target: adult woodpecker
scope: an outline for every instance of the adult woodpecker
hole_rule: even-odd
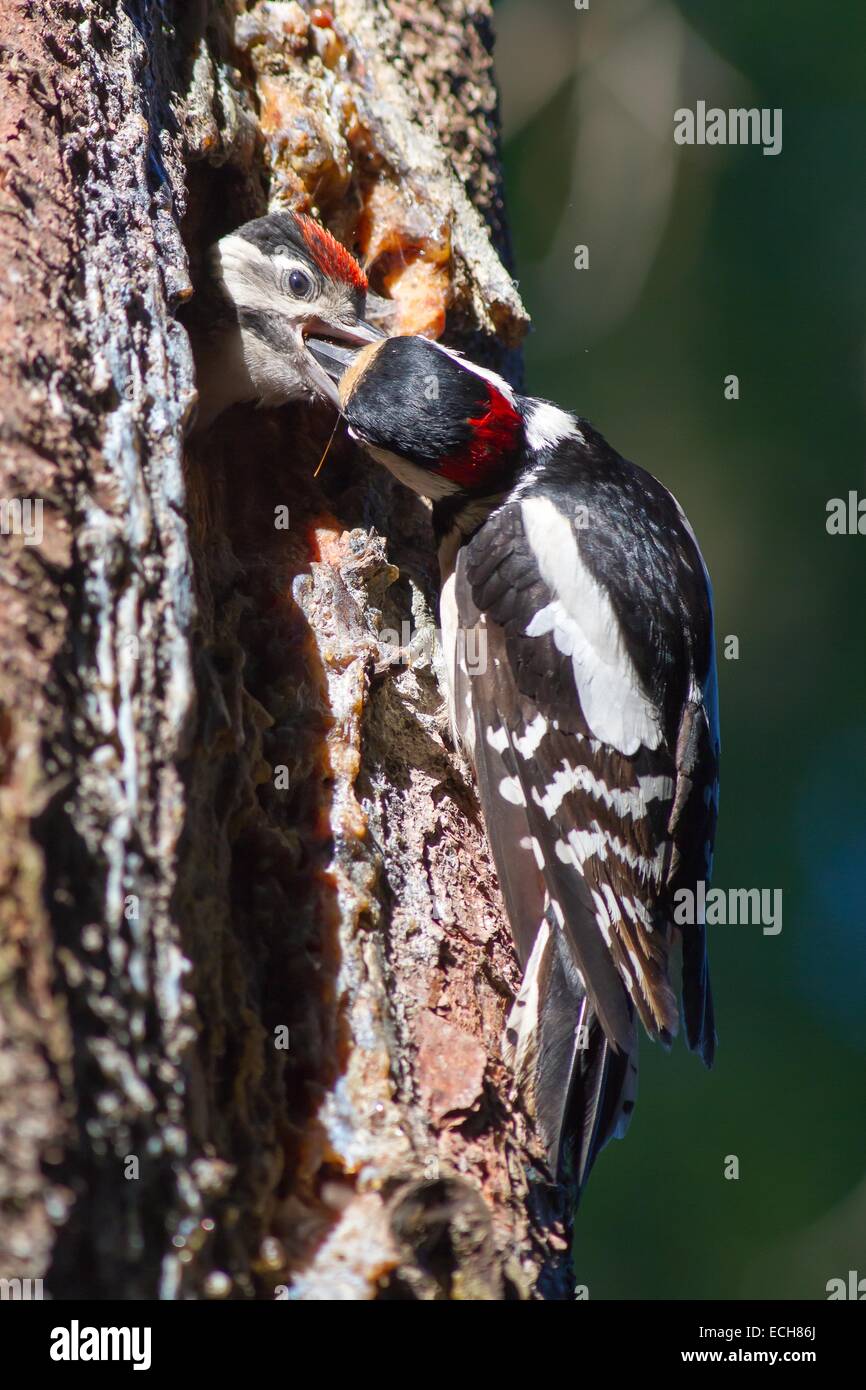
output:
[[[327,394],[331,383],[308,349],[307,336],[312,333],[358,345],[382,338],[382,332],[364,320],[368,290],[367,277],[352,255],[320,224],[309,216],[284,211],[272,213],[244,224],[210,248],[204,284],[190,308],[189,325],[195,357],[199,403],[194,429],[203,430],[227,407],[237,402],[256,400],[267,406],[277,406],[297,398]]]
[[[431,500],[442,574],[441,616],[453,725],[474,763],[486,827],[524,976],[506,1031],[507,1049],[546,1143],[553,1172],[581,1189],[602,1145],[625,1132],[637,1090],[637,1018],[652,1037],[670,1044],[680,1011],[668,968],[675,939],[682,938],[682,1008],[688,1045],[711,1065],[716,1040],[703,924],[675,926],[675,893],[709,879],[717,813],[719,745],[711,586],[694,533],[675,499],[654,477],[622,458],[587,422],[543,401],[518,395],[498,376],[423,338],[394,337],[353,354],[330,343],[311,346],[337,383],[333,394],[354,436],[402,482]]]

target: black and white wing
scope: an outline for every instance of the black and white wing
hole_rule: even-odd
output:
[[[717,751],[711,605],[701,555],[673,499],[656,481],[614,456],[625,471],[613,500],[603,486],[576,496],[572,485],[552,494],[550,485],[505,502],[458,553],[452,589],[458,640],[453,689],[456,722],[472,752],[489,837],[525,978],[509,1024],[515,1067],[533,1103],[554,1167],[583,1183],[601,1146],[626,1126],[636,1091],[635,1014],[653,1036],[668,1042],[677,1029],[678,1005],[667,972],[673,932],[672,893],[708,874],[715,823]],[[702,926],[684,930],[684,1010],[688,1043],[711,1061],[715,1036]]]

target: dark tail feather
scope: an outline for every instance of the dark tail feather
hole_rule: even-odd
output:
[[[609,1043],[587,995],[582,976],[558,927],[548,919],[540,928],[519,996],[509,1019],[506,1037],[514,1070],[546,1146],[551,1172],[579,1196],[599,1152],[610,1139],[624,1135],[637,1094],[637,1047],[632,1024],[631,1047],[618,1051]]]
[[[683,981],[682,1000],[686,1035],[689,1048],[699,1054],[707,1067],[712,1067],[717,1039],[715,1028],[714,1011],[707,956],[706,930],[702,925],[683,930],[682,957],[682,977]]]
[[[592,1008],[588,1006],[588,1045],[580,1054],[573,1074],[559,1155],[559,1181],[573,1186],[580,1196],[598,1155],[610,1139],[624,1137],[635,1104],[637,1084],[636,1055],[616,1051],[606,1038]]]

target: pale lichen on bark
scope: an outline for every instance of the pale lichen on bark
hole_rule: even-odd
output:
[[[10,281],[29,309],[2,347],[8,406],[3,423],[9,492],[41,499],[60,544],[59,554],[13,545],[6,581],[21,592],[20,576],[42,568],[41,586],[50,596],[50,615],[30,603],[17,636],[46,655],[38,687],[17,678],[14,645],[3,705],[22,727],[10,741],[17,757],[25,748],[35,754],[25,846],[41,882],[42,903],[27,925],[45,952],[44,973],[65,1039],[60,1056],[44,1037],[42,1053],[51,1077],[51,1144],[31,1153],[27,1211],[16,1210],[16,1184],[5,1191],[7,1254],[21,1268],[86,1293],[122,1287],[128,1295],[154,1291],[179,1208],[186,1147],[186,1087],[182,1059],[193,1037],[180,936],[169,902],[183,809],[179,762],[193,699],[189,654],[190,579],[181,476],[181,426],[194,389],[189,347],[169,308],[184,288],[186,260],[172,205],[183,197],[183,169],[176,143],[153,144],[155,85],[143,79],[161,46],[159,35],[92,4],[45,4],[12,5],[4,15],[4,113],[15,144],[5,144],[4,260],[22,268]],[[28,1088],[9,1088],[6,1109],[13,1129],[32,1101]],[[138,1180],[123,1180],[125,1156],[141,1160]],[[59,1226],[53,1240],[45,1241],[46,1221]],[[49,924],[50,946],[39,930],[39,919]],[[27,936],[19,969],[26,975]]]
[[[468,770],[450,744],[426,634],[435,628],[436,574],[428,514],[338,436],[318,481],[311,476],[333,426],[326,410],[232,411],[180,458],[193,381],[189,346],[175,311],[199,276],[203,246],[236,223],[283,203],[315,211],[366,261],[374,288],[395,300],[398,330],[442,332],[503,368],[513,368],[526,317],[499,251],[506,252],[486,3],[422,5],[346,0],[329,10],[286,3],[43,3],[20,6],[12,100],[29,104],[33,188],[19,199],[7,150],[5,197],[25,252],[57,268],[50,291],[21,269],[40,316],[30,336],[50,369],[27,367],[13,335],[0,360],[22,412],[5,425],[17,462],[11,485],[57,493],[56,523],[38,561],[21,545],[13,559],[20,632],[2,667],[8,773],[0,808],[21,852],[4,866],[14,911],[7,921],[8,1118],[26,1090],[38,1116],[4,1186],[0,1266],[45,1273],[60,1294],[87,1268],[86,1294],[370,1299],[562,1296],[570,1285],[562,1197],[546,1181],[538,1143],[514,1096],[498,1043],[518,975]],[[415,635],[413,664],[389,663],[382,632],[408,621]],[[41,246],[32,248],[27,200],[36,197]],[[39,661],[24,656],[38,611]],[[139,1179],[123,1175],[127,1156],[140,1157]]]

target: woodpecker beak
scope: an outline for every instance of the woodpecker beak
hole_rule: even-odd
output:
[[[382,330],[362,320],[333,322],[313,318],[304,326],[304,345],[311,362],[311,372],[323,395],[339,408],[340,400],[337,384],[362,348],[382,340],[385,336]]]
[[[332,383],[338,383],[346,370],[351,366],[361,349],[359,345],[352,347],[324,338],[309,338],[306,344],[308,351],[328,375]]]

